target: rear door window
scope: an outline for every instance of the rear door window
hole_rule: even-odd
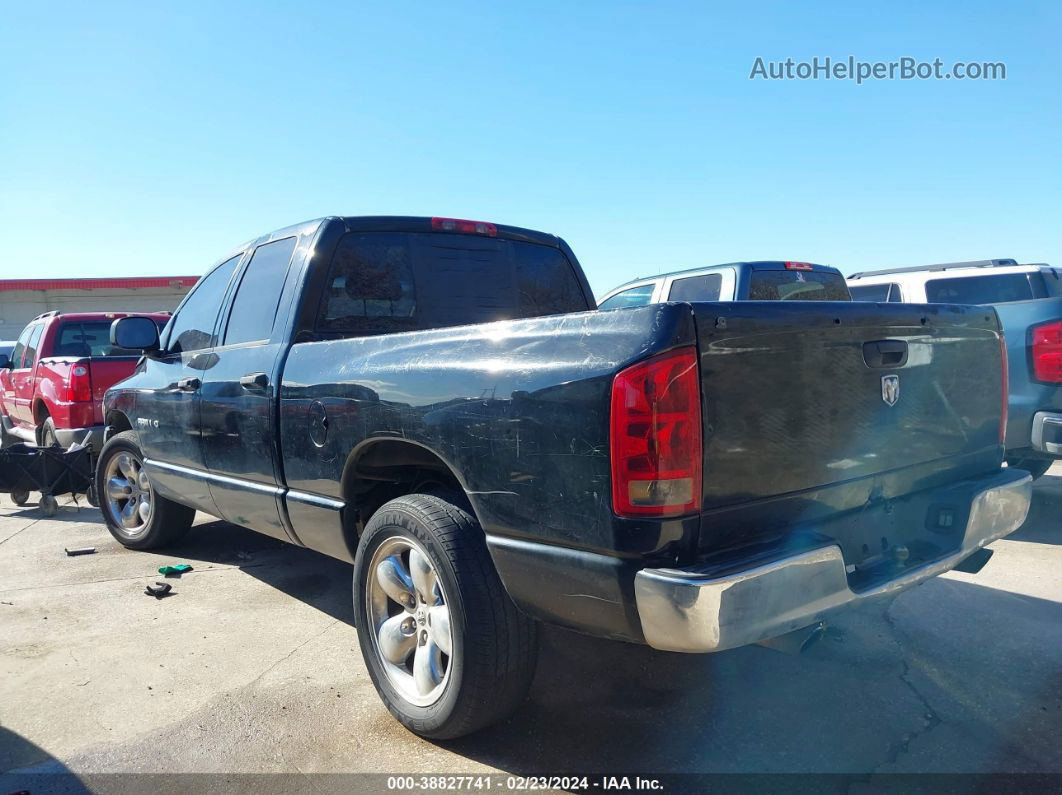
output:
[[[631,288],[620,292],[603,301],[598,308],[602,310],[646,305],[650,303],[655,289],[655,282]]]
[[[19,336],[12,352],[10,361],[13,369],[20,369],[22,366],[22,362],[30,337],[40,325],[30,325],[25,328]]]
[[[749,300],[760,300],[775,301],[784,300],[815,301],[851,301],[850,294],[844,278],[838,273],[819,271],[782,270],[753,270],[750,280]]]
[[[289,264],[297,241],[295,236],[261,245],[256,249],[241,278],[230,312],[224,339],[226,345],[267,339],[271,336]]]
[[[349,233],[341,239],[331,264],[318,315],[317,329],[347,335],[363,335],[434,328],[587,310],[588,306],[571,264],[561,250],[539,244],[462,235],[407,233]]]
[[[700,301],[717,301],[720,295],[722,283],[722,275],[718,273],[712,273],[676,279],[672,283],[668,300],[675,301],[695,302]]]
[[[932,303],[983,304],[1003,303],[1028,300],[1047,296],[1042,275],[1037,273],[1015,273],[932,279],[926,282],[926,291],[927,301]]]
[[[22,368],[31,368],[34,366],[37,356],[39,344],[44,328],[43,324],[38,324],[34,329],[30,336],[26,346],[25,353],[23,357]]]

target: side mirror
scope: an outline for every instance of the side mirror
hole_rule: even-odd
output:
[[[0,369],[11,369],[11,361],[9,355],[5,353],[0,353]]]
[[[145,354],[150,354],[159,350],[159,340],[158,329],[154,320],[148,317],[136,316],[130,316],[117,319],[112,323],[110,330],[110,342],[112,346],[124,349],[140,351]]]

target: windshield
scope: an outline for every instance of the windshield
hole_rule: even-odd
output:
[[[826,271],[776,270],[754,270],[751,277],[748,300],[778,301],[783,300],[814,301],[850,301],[851,299],[845,280],[840,274]]]
[[[601,302],[598,308],[602,310],[646,305],[650,303],[656,284],[650,283],[622,291]]]
[[[902,302],[899,285],[892,283],[881,283],[883,284],[859,285],[849,285],[849,290],[853,301],[880,302]]]

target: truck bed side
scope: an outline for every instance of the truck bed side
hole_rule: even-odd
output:
[[[428,456],[441,460],[458,477],[488,535],[531,538],[559,545],[634,555],[652,554],[680,542],[690,548],[695,539],[696,517],[662,523],[619,520],[612,517],[608,439],[610,389],[613,375],[626,364],[674,346],[694,344],[695,336],[689,305],[661,305],[636,312],[582,313],[400,334],[295,344],[284,366],[280,395],[281,449],[288,492],[287,507],[295,531],[304,544],[344,559],[350,556],[340,528],[340,510],[357,500],[357,484],[387,477],[380,470],[405,464],[414,468]]]

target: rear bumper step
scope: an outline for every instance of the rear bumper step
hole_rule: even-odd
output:
[[[637,609],[645,639],[654,649],[686,652],[708,652],[724,650],[762,641],[808,626],[845,607],[859,605],[905,589],[952,569],[980,548],[1016,530],[1025,520],[1031,500],[1031,477],[1024,471],[1007,469],[986,480],[986,487],[973,494],[967,523],[960,547],[943,557],[903,571],[899,576],[856,593],[849,586],[842,549],[832,544],[719,577],[694,568],[680,569],[643,569],[634,577]]]

